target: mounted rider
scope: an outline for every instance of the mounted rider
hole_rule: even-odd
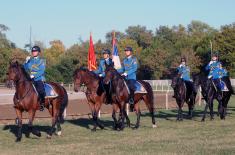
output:
[[[46,95],[44,87],[45,75],[45,60],[41,58],[40,57],[41,50],[39,46],[33,46],[31,50],[32,57],[28,56],[27,57],[25,62],[24,65],[23,64],[25,70],[29,73],[30,77],[31,78],[36,89],[40,100],[40,111],[43,111],[44,109],[45,101],[45,97]]]
[[[128,86],[130,90],[129,103],[130,104],[132,109],[133,109],[134,101],[134,94],[137,88],[136,75],[137,70],[138,66],[137,62],[137,58],[133,56],[133,49],[130,47],[126,47],[124,51],[126,56],[123,61],[122,64],[122,68],[117,71],[123,74],[121,75],[124,76],[126,78]]]
[[[218,61],[218,53],[214,53],[212,56],[212,58],[208,65],[207,65],[205,69],[208,71],[209,71],[208,78],[208,79],[212,79],[212,80],[215,85],[217,90],[222,91],[228,91],[228,89],[224,82],[221,79],[224,77],[228,76],[228,74],[226,70],[226,69],[223,68],[221,63],[222,62]]]
[[[187,89],[192,90],[196,95],[196,92],[193,85],[192,81],[190,77],[190,68],[191,67],[187,66],[186,62],[186,58],[185,57],[181,57],[181,63],[177,68],[178,74],[182,75],[180,76],[181,80],[182,78],[184,82],[185,82],[186,86]],[[173,96],[175,99],[175,94]]]
[[[109,49],[106,49],[102,51],[103,57],[101,60],[100,58],[99,65],[98,69],[94,71],[95,73],[99,75],[99,77],[104,78],[105,74],[106,65],[112,65],[113,63],[112,58],[111,60],[110,55],[111,53]],[[110,93],[110,87],[109,83],[108,85],[103,83],[104,88],[106,92],[106,100],[107,98],[106,102],[107,104],[111,104],[112,102],[112,97]]]

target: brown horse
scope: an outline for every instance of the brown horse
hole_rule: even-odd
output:
[[[98,126],[102,129],[104,128],[103,124],[100,123],[98,119],[98,114],[102,105],[106,100],[106,93],[105,91],[102,82],[103,84],[102,78],[98,77],[95,73],[88,70],[84,68],[81,68],[76,70],[75,71],[73,76],[74,80],[74,91],[77,92],[78,92],[83,84],[87,87],[86,93],[87,101],[88,99],[88,104],[92,112],[93,122],[94,120],[94,126],[92,130],[92,131],[96,131],[97,126]],[[117,120],[115,114],[119,109],[118,110],[117,104],[114,103],[112,104],[113,108],[113,112],[112,117],[114,120],[114,129],[117,129]],[[128,124],[129,126],[130,122],[128,117],[126,113],[127,124]]]
[[[36,111],[39,110],[39,98],[36,91],[35,90],[33,84],[33,82],[28,75],[24,69],[22,65],[18,64],[18,61],[10,63],[10,64],[7,75],[8,77],[8,81],[13,81],[15,86],[16,91],[13,99],[14,103],[14,107],[16,112],[17,117],[16,120],[16,124],[18,125],[17,136],[16,142],[17,142],[21,141],[22,135],[22,114],[24,111],[28,112],[29,116],[28,132],[27,137],[32,133],[33,134],[39,137],[41,136],[41,135],[40,131],[33,128],[33,122],[35,115]],[[45,107],[48,109],[50,114],[52,118],[52,125],[50,130],[48,133],[47,138],[51,138],[55,128],[55,125],[57,125],[57,134],[61,136],[61,128],[60,124],[63,120],[63,114],[64,110],[67,106],[68,102],[68,98],[66,90],[61,86],[55,83],[51,82],[48,83],[54,88],[54,89],[58,96],[53,98],[47,98],[45,103]]]
[[[101,128],[102,130],[104,127],[104,125],[100,122],[98,118],[98,114],[100,110],[102,103],[104,103],[106,98],[106,96],[105,91],[101,82],[102,82],[100,77],[99,77],[94,73],[86,69],[82,68],[75,70],[73,75],[74,81],[74,91],[76,92],[80,91],[81,85],[83,85],[84,84],[87,88],[85,93],[88,101],[88,104],[91,110],[94,124],[92,131],[96,131],[97,126]]]
[[[120,129],[123,129],[124,127],[124,120],[126,113],[125,106],[129,99],[129,95],[127,85],[124,78],[122,77],[112,65],[106,66],[105,74],[104,83],[108,83],[111,82],[112,92],[113,96],[112,97],[113,100],[118,106],[120,110],[121,121],[121,125]],[[137,118],[135,129],[139,128],[140,120],[140,116],[141,114],[139,105],[139,101],[143,100],[149,110],[150,114],[152,118],[152,126],[155,127],[156,127],[154,112],[155,111],[154,106],[154,101],[153,103],[154,97],[151,85],[148,83],[144,81],[139,80],[138,82],[140,82],[142,84],[146,91],[146,93],[136,93],[134,96],[134,108],[136,112]],[[115,112],[115,111],[116,110],[112,111]]]

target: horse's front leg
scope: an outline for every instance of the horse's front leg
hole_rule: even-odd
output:
[[[14,109],[16,110],[17,119],[16,117],[17,132],[16,136],[17,138],[16,137],[16,142],[20,142],[22,138],[22,111],[18,109]]]
[[[25,136],[29,137],[30,136],[30,132],[31,133],[39,137],[41,137],[41,135],[40,131],[37,130],[33,128],[33,121],[35,116],[36,110],[30,110],[29,113],[29,117],[28,130],[29,130],[27,135]]]
[[[91,131],[96,131],[97,125],[97,116],[95,115],[97,115],[95,111],[95,107],[94,104],[88,101],[88,104],[91,110],[92,117],[93,123],[93,129],[92,127]]]
[[[117,104],[113,103],[113,107],[112,116],[114,122],[113,129],[116,130],[117,130],[118,126],[118,122],[116,117],[116,113],[118,108]]]
[[[103,102],[97,102],[95,105],[95,109],[96,115],[94,116],[98,118],[96,118],[96,123],[99,127],[100,129],[104,129],[104,126],[100,121],[98,117],[98,113],[99,114],[102,103]]]
[[[125,111],[125,107],[126,103],[124,102],[122,102],[121,105],[120,111],[121,119],[121,123],[120,130],[123,130],[125,126],[124,122],[125,118],[124,116],[126,115],[124,115]]]
[[[213,105],[213,99],[212,97],[209,101],[208,99],[208,104],[210,112],[210,120],[213,120],[214,118]]]

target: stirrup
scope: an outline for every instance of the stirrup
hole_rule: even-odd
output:
[[[44,103],[40,103],[39,110],[42,111],[44,110],[45,104]]]
[[[129,104],[132,105],[134,105],[134,101],[133,98],[130,98],[129,100]]]

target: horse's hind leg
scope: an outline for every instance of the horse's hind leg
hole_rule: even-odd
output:
[[[47,138],[50,139],[51,138],[53,133],[54,133],[55,129],[55,125],[57,124],[59,115],[59,110],[57,109],[60,109],[56,107],[58,107],[57,102],[54,101],[56,100],[54,100],[50,109],[49,110],[52,116],[52,123],[51,128],[47,135]]]
[[[30,110],[29,113],[29,120],[28,129],[29,131],[27,136],[29,137],[29,136],[32,131],[32,134],[37,135],[35,136],[41,137],[41,135],[40,131],[39,131],[34,128],[33,127],[33,121],[35,116],[36,110]]]
[[[18,110],[20,109],[14,109],[16,110],[17,120],[16,118],[16,123],[18,127],[16,137],[17,137],[16,142],[20,142],[22,138],[22,111]]]
[[[137,119],[136,124],[134,128],[134,129],[138,129],[139,128],[140,120],[140,113],[141,115],[140,110],[138,103],[137,102],[134,106],[136,113]]]

